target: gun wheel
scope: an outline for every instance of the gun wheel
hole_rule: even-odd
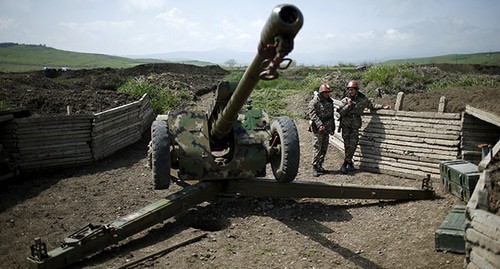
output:
[[[293,121],[289,117],[283,116],[277,118],[272,122],[270,130],[271,130],[271,139],[270,144],[271,148],[270,153],[270,161],[272,170],[275,177],[278,182],[290,182],[294,180],[298,172],[300,155],[299,139],[296,127]]]
[[[150,146],[151,158],[151,162],[152,176],[155,189],[168,189],[170,184],[170,170],[171,166],[170,157],[170,138],[168,132],[168,125],[166,121],[160,120],[156,120],[152,122],[151,131],[151,141]]]

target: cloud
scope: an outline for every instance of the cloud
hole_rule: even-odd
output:
[[[215,31],[223,32],[227,36],[230,38],[235,39],[251,39],[252,35],[238,26],[230,20],[226,19],[223,19],[223,20],[216,24]],[[261,20],[257,20],[253,21],[249,24],[250,28],[255,29],[255,28],[260,29],[261,29],[264,24],[265,23]],[[263,24],[260,26],[258,25]]]
[[[160,9],[164,7],[165,1],[161,0],[127,0],[122,2],[122,4],[125,10],[129,11],[142,10],[155,10]]]
[[[59,23],[59,26],[78,33],[87,35],[108,34],[126,33],[133,29],[135,25],[134,21],[129,20],[127,21],[111,21],[97,20],[95,21],[89,22],[81,24],[70,22],[63,22]]]
[[[262,29],[264,26],[266,21],[265,21],[262,19],[256,19],[258,20],[253,20],[255,21],[250,22],[250,26],[253,28]]]
[[[413,50],[424,55],[435,55],[462,52],[479,52],[485,46],[480,46],[479,43],[491,44],[491,42],[495,42],[495,35],[497,36],[495,44],[498,44],[498,37],[500,33],[499,29],[485,29],[469,24],[462,20],[453,19],[444,17],[434,18],[405,26],[400,28],[399,32],[408,37],[401,41],[398,46],[401,51],[406,46],[408,51]],[[492,30],[493,36],[487,33]]]
[[[243,33],[239,35],[235,38],[240,39],[247,40],[251,39],[251,35],[246,33]]]
[[[19,24],[15,19],[3,17],[0,17],[0,30],[6,30],[18,27],[19,25]]]
[[[184,30],[194,28],[198,26],[198,23],[190,21],[184,17],[182,11],[176,8],[174,8],[170,10],[159,14],[154,18],[162,20],[165,24],[165,25],[169,27],[176,28],[177,30],[184,31]]]
[[[383,39],[388,41],[391,42],[404,42],[404,41],[409,39],[410,37],[411,36],[407,33],[404,33],[396,29],[389,29],[385,31],[383,35]]]
[[[338,37],[340,35],[332,33],[328,33],[324,35],[324,38],[327,39],[334,39]]]
[[[427,0],[424,4],[418,1],[410,0],[390,0],[388,1],[380,1],[375,5],[375,9],[374,13],[379,17],[385,19],[396,19],[402,21],[422,16],[427,16],[429,13],[429,9],[433,9],[438,10],[439,8],[443,8],[444,3],[439,0]]]
[[[189,31],[187,35],[192,38],[200,38],[202,37],[202,33],[198,31]]]
[[[4,0],[0,1],[0,7],[5,10],[15,11],[19,11],[23,13],[27,13],[33,11],[33,9],[31,1],[25,0]]]
[[[226,19],[224,19],[219,23],[216,25],[221,28],[223,32],[231,32],[238,31],[237,27],[230,21]]]
[[[137,27],[135,22],[130,20],[126,21],[111,21],[97,20],[81,24],[73,22],[62,22],[58,24],[59,28],[51,33],[48,38],[58,44],[58,46],[71,48],[71,50],[86,52],[92,52],[88,48],[98,47],[102,48],[100,52],[115,55],[124,52],[120,51],[133,48],[133,46],[138,46],[151,38],[144,36]]]
[[[418,21],[414,23],[410,23],[402,26],[390,27],[384,30],[373,30],[360,32],[336,34],[330,33],[323,35],[319,42],[314,43],[318,50],[332,51],[335,58],[358,59],[403,58],[408,57],[421,57],[460,53],[471,53],[498,50],[498,44],[500,44],[500,31],[497,25],[487,29],[473,25],[464,20],[445,17],[437,17]]]

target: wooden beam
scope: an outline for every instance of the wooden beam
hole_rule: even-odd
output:
[[[394,110],[399,111],[403,110],[404,93],[402,92],[398,92],[396,101],[395,105]]]
[[[494,114],[475,108],[469,105],[466,105],[465,113],[466,113],[484,121],[488,122],[497,126],[500,127],[500,117]]]

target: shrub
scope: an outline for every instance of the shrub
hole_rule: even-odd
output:
[[[4,110],[12,108],[12,105],[5,101],[1,100],[0,101],[0,110]]]
[[[183,107],[184,105],[190,97],[187,91],[182,89],[174,91],[167,87],[161,87],[157,85],[154,85],[148,81],[145,77],[141,76],[142,77],[138,77],[130,79],[118,89],[118,92],[124,92],[129,94],[133,96],[141,96],[147,93],[151,101],[151,106],[156,113],[160,113],[165,112],[169,110]]]

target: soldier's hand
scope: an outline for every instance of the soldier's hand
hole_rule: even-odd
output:
[[[324,132],[326,129],[325,125],[321,125],[319,128],[320,133],[321,132]]]
[[[384,105],[383,108],[386,109],[390,110],[392,107],[389,105]]]

